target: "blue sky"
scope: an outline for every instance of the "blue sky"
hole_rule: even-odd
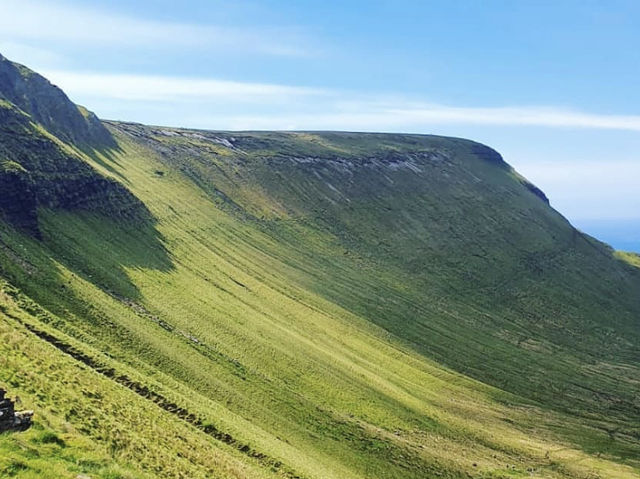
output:
[[[43,73],[72,97],[105,118],[214,129],[334,129],[431,133],[468,137],[488,144],[500,151],[507,161],[547,193],[553,205],[578,227],[620,248],[640,251],[640,89],[640,3],[634,0],[478,1],[251,1],[63,1],[0,0],[0,52]]]

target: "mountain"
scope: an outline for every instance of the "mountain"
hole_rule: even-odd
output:
[[[30,75],[0,77],[0,158],[3,164],[0,237],[0,387],[21,400],[18,407],[35,411],[29,432],[0,434],[0,474],[11,477],[172,478],[238,477],[337,478],[640,478],[640,271],[636,255],[620,253],[581,232],[553,209],[544,193],[518,174],[491,148],[469,140],[436,136],[334,132],[232,132],[192,130],[109,121],[100,122],[110,141],[96,141],[62,115],[46,122],[36,112],[69,110],[69,99],[44,80],[29,88]]]
[[[0,97],[13,104],[54,135],[62,140],[72,142],[83,147],[102,146],[115,146],[114,140],[95,114],[71,102],[62,90],[52,84],[42,76],[22,65],[12,62],[0,55]]]
[[[73,104],[61,90],[50,84],[47,80],[23,66],[13,63],[0,56],[0,185],[4,194],[0,199],[0,209],[6,221],[36,236],[40,236],[37,218],[37,207],[45,207],[51,209],[102,211],[110,216],[151,219],[145,206],[117,181],[101,174],[84,160],[82,150],[115,146],[115,140],[95,115]]]

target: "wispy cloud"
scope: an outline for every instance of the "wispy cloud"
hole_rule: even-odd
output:
[[[434,107],[419,107],[412,109],[392,109],[387,112],[402,118],[406,121],[416,122],[465,123],[491,125],[509,125],[532,126],[588,128],[640,131],[640,115],[612,115],[594,114],[551,107],[514,107],[474,108],[433,106]]]
[[[127,102],[139,104],[158,102],[170,104],[172,117],[184,119],[183,125],[202,127],[240,129],[335,129],[381,131],[423,131],[434,125],[481,125],[613,130],[640,132],[640,115],[615,115],[597,114],[559,108],[531,106],[509,107],[462,107],[427,103],[400,96],[360,94],[354,92],[274,84],[230,81],[225,79],[100,73],[52,70],[43,72],[47,77],[60,86],[74,98],[92,105],[92,100],[100,103],[111,102],[112,109]],[[205,112],[218,112],[225,111],[225,115],[215,116]],[[227,108],[237,103],[238,109]]]
[[[33,65],[58,65],[59,68],[65,61],[63,56],[47,49],[12,41],[0,40],[0,53],[4,56],[12,60],[18,60],[24,64]],[[0,37],[3,35],[0,32]]]
[[[375,104],[363,102],[356,109],[332,111],[328,104],[325,113],[317,114],[294,114],[283,117],[279,115],[269,115],[239,116],[233,119],[237,128],[277,128],[292,124],[297,129],[350,129],[380,131],[418,131],[426,126],[452,124],[519,126],[532,126],[556,128],[583,128],[636,131],[640,132],[640,116],[622,115],[603,115],[546,107],[542,108],[529,106],[504,108],[500,107],[488,108],[460,107],[441,105],[407,105],[400,108],[392,106],[382,108]]]
[[[109,99],[151,102],[173,102],[179,109],[181,102],[194,100],[199,103],[212,101],[237,102],[282,103],[297,97],[310,98],[329,94],[326,90],[264,83],[240,82],[217,79],[125,74],[105,74],[81,72],[72,72],[51,70],[42,72],[49,80],[78,97],[89,96]]]
[[[166,48],[203,47],[209,49],[225,49],[232,52],[253,52],[272,55],[293,56],[307,56],[311,50],[304,38],[295,29],[260,27],[247,28],[157,21],[129,16],[107,10],[26,0],[0,0],[0,40],[13,41],[17,40],[79,42],[91,45],[97,44],[115,46]]]

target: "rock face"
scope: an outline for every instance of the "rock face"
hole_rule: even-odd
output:
[[[40,75],[19,64],[12,62],[0,55],[0,98],[4,98],[26,113],[60,139],[82,146],[86,146],[95,148],[115,146],[115,142],[109,132],[95,115],[70,101],[64,92]]]
[[[473,153],[479,158],[483,159],[483,160],[503,168],[509,168],[508,164],[504,160],[502,156],[495,150],[485,145],[478,143],[474,143],[472,147]]]
[[[11,400],[5,397],[6,392],[0,388],[0,433],[8,431],[26,431],[31,425],[32,421],[33,411],[28,411],[16,412],[14,404]]]
[[[149,219],[150,215],[147,209],[131,192],[118,182],[101,174],[89,165],[79,154],[68,148],[48,131],[43,130],[44,125],[34,125],[35,118],[29,115],[16,105],[1,98],[4,91],[0,77],[0,191],[0,217],[17,227],[35,236],[40,237],[37,219],[37,207],[71,210],[85,210],[103,214],[113,219]],[[30,104],[39,105],[42,101],[35,99]]]
[[[21,229],[29,232],[37,237],[39,236],[36,210],[37,204],[36,196],[33,182],[28,172],[17,163],[9,161],[4,161],[0,159],[0,191],[2,191],[2,195],[0,195],[0,211],[4,213],[5,218],[11,223]]]

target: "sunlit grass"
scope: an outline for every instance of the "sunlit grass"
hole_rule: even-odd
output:
[[[151,211],[157,223],[140,227],[89,213],[40,210],[42,243],[2,227],[1,274],[20,290],[4,283],[0,303],[0,386],[21,397],[24,407],[36,410],[36,426],[27,433],[0,436],[0,471],[11,477],[204,477],[467,478],[547,477],[552,478],[637,478],[639,445],[629,409],[621,408],[608,417],[595,398],[578,396],[569,379],[630,396],[638,378],[637,364],[630,364],[624,375],[610,375],[620,364],[603,352],[600,365],[593,362],[598,335],[570,340],[552,328],[555,317],[534,317],[540,328],[528,332],[521,308],[548,312],[530,292],[547,287],[549,304],[569,304],[557,313],[571,331],[577,291],[553,292],[556,271],[535,283],[513,278],[518,287],[496,289],[522,260],[534,268],[551,268],[542,250],[555,248],[557,239],[545,233],[564,234],[566,223],[520,191],[510,175],[495,176],[492,167],[464,158],[456,167],[461,182],[482,178],[511,199],[500,221],[513,222],[524,213],[544,224],[521,233],[522,258],[504,257],[489,267],[467,251],[449,247],[464,245],[463,220],[486,248],[508,248],[498,226],[483,226],[485,218],[467,218],[480,202],[465,182],[460,190],[449,191],[450,180],[432,180],[442,196],[458,200],[445,212],[437,201],[418,195],[419,181],[403,170],[393,177],[406,185],[406,199],[372,195],[372,190],[388,194],[378,171],[365,178],[371,185],[350,187],[346,176],[320,179],[295,168],[271,171],[259,157],[307,148],[310,154],[371,155],[375,144],[396,152],[409,140],[403,137],[338,137],[304,134],[285,140],[273,133],[244,140],[262,144],[252,155],[202,146],[202,141],[161,141],[166,146],[194,146],[204,153],[168,159],[118,132],[121,151],[87,160],[106,174],[118,174]],[[142,385],[197,417],[198,426],[160,407],[126,384]],[[92,361],[92,367],[33,335],[29,327],[51,335]],[[611,337],[612,351],[624,351],[619,332],[630,325],[622,307]],[[214,429],[236,442],[219,440],[206,432]],[[579,415],[562,411],[575,400]],[[447,222],[424,223],[446,212]],[[457,144],[434,138],[433,142],[453,149]],[[590,267],[611,271],[605,260]],[[111,377],[98,369],[114,369]],[[349,191],[350,203],[339,197]],[[553,261],[568,261],[561,253]]]

